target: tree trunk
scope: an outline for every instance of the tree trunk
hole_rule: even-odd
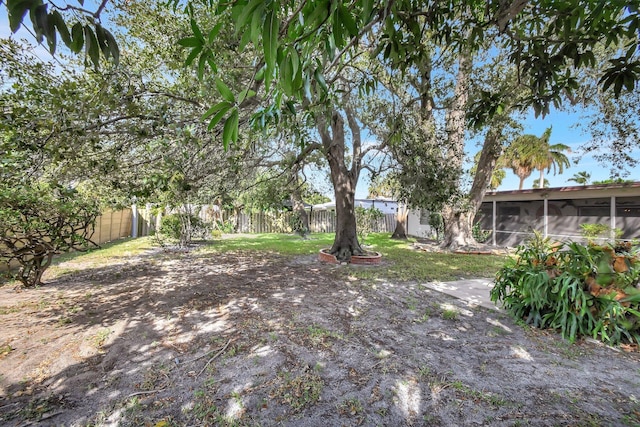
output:
[[[336,205],[336,235],[330,252],[341,262],[349,262],[352,255],[360,255],[364,254],[357,237],[355,209],[355,196],[356,184],[359,176],[361,159],[361,147],[360,130],[352,113],[348,106],[344,106],[349,123],[353,146],[351,165],[350,170],[345,164],[345,137],[344,120],[339,112],[333,111],[331,115],[331,133],[324,117],[319,115],[317,119],[317,126],[321,137],[325,155],[330,167],[330,175],[334,190]]]
[[[393,239],[401,239],[406,240],[407,238],[406,222],[408,215],[408,210],[406,204],[400,204],[398,208],[398,212],[396,214],[396,224],[395,229],[391,237]]]
[[[526,178],[522,177],[519,177],[520,180],[519,185],[519,190],[522,190],[524,185],[524,182]]]
[[[349,180],[344,180],[345,177],[340,176],[336,176],[334,181],[334,170],[332,169],[331,173],[333,182],[342,181],[344,185],[335,185],[334,190],[336,205],[336,235],[330,253],[336,256],[339,261],[350,261],[351,255],[362,255],[364,252],[361,247],[357,237],[357,233],[355,211],[355,187],[350,185]]]
[[[310,229],[309,224],[309,217],[304,207],[304,203],[301,196],[300,192],[300,188],[298,184],[297,173],[295,179],[295,186],[291,192],[290,197],[294,214],[297,215],[297,219],[296,224],[294,231],[304,237],[308,234]]]
[[[460,247],[472,247],[477,246],[477,242],[473,236],[472,229],[472,223],[476,213],[475,211],[464,211],[456,210],[450,206],[446,206],[442,213],[444,225],[444,236],[441,246],[451,250],[454,250]]]
[[[499,116],[494,121],[485,138],[472,185],[462,209],[456,210],[456,206],[449,206],[443,210],[444,232],[443,247],[453,250],[461,246],[477,246],[478,244],[473,235],[473,222],[482,204],[483,199],[490,184],[492,175],[501,152],[502,142],[502,133],[504,125]],[[507,115],[506,110],[502,115]]]
[[[466,125],[466,113],[472,64],[471,53],[464,52],[459,55],[459,65],[453,102],[446,116],[446,129],[448,137],[448,158],[452,165],[460,169],[461,174],[464,155],[464,149]],[[471,232],[471,226],[468,217],[469,213],[466,206],[457,199],[443,207],[442,213],[444,228],[444,235],[442,247],[449,249],[476,244]]]

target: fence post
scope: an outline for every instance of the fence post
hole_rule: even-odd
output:
[[[133,204],[131,210],[132,208],[131,223],[131,237],[133,238],[137,238],[138,236],[138,216],[137,205]]]

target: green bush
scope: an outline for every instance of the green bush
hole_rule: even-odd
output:
[[[491,294],[492,302],[502,301],[504,307],[516,317],[536,327],[559,329],[563,336],[572,342],[580,336],[592,336],[612,346],[624,342],[640,344],[640,291],[637,287],[640,279],[640,262],[637,249],[632,248],[630,243],[620,243],[600,246],[592,244],[584,245],[574,242],[553,244],[537,235],[531,242],[518,248],[516,258],[511,259],[498,273]]]
[[[16,262],[21,266],[15,277],[26,287],[34,287],[41,284],[42,275],[51,264],[54,255],[73,250],[86,250],[92,243],[90,239],[94,229],[94,222],[100,211],[94,198],[82,194],[74,190],[57,185],[42,183],[9,185],[0,184],[0,260],[10,266],[12,262]]]
[[[211,229],[210,225],[201,220],[199,217],[191,214],[177,213],[179,214],[170,214],[163,217],[159,232],[162,236],[179,241],[181,246],[187,245],[195,238],[203,239],[209,236]]]
[[[369,208],[365,208],[359,206],[355,208],[355,212],[357,228],[357,232],[360,242],[363,243],[368,235],[376,230],[376,224],[380,219],[384,218],[384,214],[378,209],[373,207]]]

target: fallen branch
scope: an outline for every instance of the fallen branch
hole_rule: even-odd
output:
[[[233,340],[229,338],[229,340],[222,349],[211,358],[210,358],[202,369],[196,376],[196,378],[202,374],[206,369],[210,363],[223,353]]]
[[[130,399],[129,398],[141,395],[144,395],[156,393],[162,391],[163,391],[167,388],[161,388],[163,389],[158,389],[147,391],[142,391],[133,393],[127,396],[127,399]]]
[[[205,353],[190,360],[183,362],[183,364],[187,364],[192,363],[205,357],[217,351],[219,351],[218,349],[214,349]],[[227,345],[229,344],[228,342]]]
[[[45,414],[37,420],[37,422],[39,422],[56,416],[65,412],[60,410],[60,411],[53,412],[51,413]],[[26,427],[34,424],[36,421],[29,421],[25,423],[20,425],[19,427]]]

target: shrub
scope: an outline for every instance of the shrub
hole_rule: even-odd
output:
[[[532,241],[518,248],[516,257],[508,262],[498,273],[491,294],[492,302],[502,301],[505,308],[515,316],[536,327],[558,329],[566,339],[572,341],[581,336],[592,336],[612,346],[623,342],[640,343],[640,291],[637,287],[640,279],[640,259],[630,243],[620,242],[614,245],[583,245],[575,242],[551,244],[549,240],[536,235]]]
[[[74,190],[46,184],[28,184],[8,186],[4,185],[0,187],[0,260],[4,261],[8,266],[13,260],[21,265],[16,278],[26,287],[33,287],[41,284],[42,275],[50,265],[54,255],[72,250],[85,250],[91,243],[90,238],[95,220],[99,213],[98,205],[92,198],[86,197]]]
[[[357,231],[360,242],[363,243],[368,235],[376,230],[376,225],[379,219],[384,218],[384,214],[378,209],[373,207],[369,208],[365,208],[360,206],[355,208],[356,221],[357,227]]]
[[[443,218],[441,214],[436,212],[429,213],[429,224],[435,232],[437,241],[441,241],[441,237],[444,232],[444,222]]]
[[[190,244],[193,238],[205,239],[210,233],[211,229],[210,225],[201,220],[198,216],[190,214],[180,213],[175,214],[170,214],[163,217],[160,229],[160,234],[171,239],[178,240],[180,245],[183,246]]]

